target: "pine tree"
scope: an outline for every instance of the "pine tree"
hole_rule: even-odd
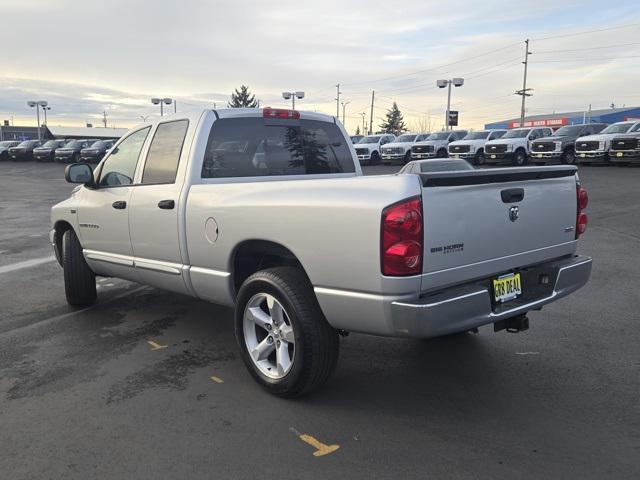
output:
[[[259,103],[256,99],[254,95],[249,91],[249,87],[241,84],[240,90],[236,89],[231,95],[231,101],[227,103],[230,108],[254,108],[258,107]]]
[[[380,125],[382,133],[388,133],[398,135],[407,131],[406,125],[404,121],[403,116],[396,103],[394,101],[392,108],[387,111],[386,116],[386,121]]]

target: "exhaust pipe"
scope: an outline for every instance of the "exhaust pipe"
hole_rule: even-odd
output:
[[[529,320],[526,314],[517,316],[502,320],[494,323],[494,332],[505,330],[510,333],[517,333],[523,331],[529,330]]]

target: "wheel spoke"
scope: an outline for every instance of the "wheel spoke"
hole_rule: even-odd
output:
[[[269,341],[269,337],[265,337],[250,353],[256,362],[257,361],[263,360],[267,358],[275,348],[275,344],[273,341]]]
[[[289,325],[285,324],[281,327],[280,331],[281,333],[281,337],[288,343],[294,343],[295,341],[294,337],[293,328]]]
[[[283,323],[283,309],[279,302],[275,300],[274,297],[269,295],[267,298],[267,304],[273,323],[279,325]]]
[[[266,330],[270,330],[266,325],[272,326],[272,318],[259,307],[251,307],[253,308],[248,308],[246,312],[247,318],[260,327]]]
[[[284,375],[290,367],[291,363],[291,359],[289,355],[288,343],[283,341],[282,341],[276,350],[276,360],[277,370],[279,375]]]

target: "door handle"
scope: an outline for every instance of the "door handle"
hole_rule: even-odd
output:
[[[519,202],[523,200],[524,196],[524,188],[513,188],[511,189],[506,189],[501,191],[501,198],[504,203],[510,203]]]
[[[162,200],[158,203],[158,207],[161,209],[173,209],[175,206],[175,204],[174,200]]]
[[[116,201],[112,203],[112,207],[116,209],[125,209],[127,204],[126,205],[126,201]]]

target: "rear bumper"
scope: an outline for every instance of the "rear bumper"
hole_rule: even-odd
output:
[[[525,302],[515,302],[512,306],[504,305],[494,306],[491,301],[492,292],[486,286],[472,285],[465,285],[423,298],[414,302],[398,301],[392,302],[391,307],[394,328],[400,334],[415,337],[434,337],[467,330],[523,314],[531,310],[538,309],[577,290],[586,284],[590,276],[592,260],[588,257],[576,256],[532,267],[534,275],[539,271],[555,271],[555,281],[547,294],[534,298],[530,298]]]
[[[334,328],[357,332],[388,336],[424,338],[435,337],[471,329],[521,315],[555,301],[577,290],[586,284],[590,276],[592,259],[584,256],[570,256],[534,265],[518,270],[523,276],[523,297],[501,305],[492,304],[491,277],[448,288],[442,291],[425,296],[413,295],[378,295],[315,287],[315,293],[324,314]],[[535,285],[543,274],[550,278],[546,285]]]

